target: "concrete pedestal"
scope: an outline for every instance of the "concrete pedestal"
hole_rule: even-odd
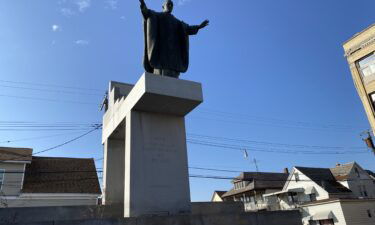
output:
[[[186,140],[185,121],[184,117],[203,101],[201,85],[198,83],[146,73],[140,79],[135,86],[116,82],[110,82],[109,107],[103,119],[103,143],[105,148],[104,171],[104,195],[103,200],[104,204],[124,204],[124,217],[133,217],[147,215],[169,215],[187,213],[191,211]]]

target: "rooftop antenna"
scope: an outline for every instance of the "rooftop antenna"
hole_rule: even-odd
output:
[[[259,170],[256,158],[254,158],[253,161],[254,165],[255,163],[256,168],[256,172],[259,172]],[[248,157],[248,153],[246,149],[244,149],[244,158],[247,159]]]
[[[256,171],[258,174],[259,170],[256,158],[254,158],[253,161],[256,167]]]
[[[108,92],[106,91],[104,96],[103,99],[103,100],[100,106],[100,111],[103,111],[104,108],[105,112],[108,110]]]

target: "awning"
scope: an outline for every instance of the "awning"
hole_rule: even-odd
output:
[[[316,192],[315,188],[312,186],[310,186],[306,188],[304,192],[304,193],[308,195],[311,194],[315,194]]]
[[[266,194],[262,195],[265,197],[273,196],[275,195],[279,195],[287,193],[303,193],[304,191],[304,189],[302,188],[294,188],[290,189],[277,192]]]
[[[334,219],[334,213],[333,215],[332,211],[325,211],[316,213],[312,216],[311,216],[310,220],[319,221],[319,220],[323,220]]]

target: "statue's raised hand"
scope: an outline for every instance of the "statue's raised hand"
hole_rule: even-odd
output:
[[[200,30],[201,29],[209,25],[209,20],[206,20],[202,22],[199,26]]]
[[[146,5],[144,0],[139,0],[139,1],[141,5],[141,7],[145,6]]]

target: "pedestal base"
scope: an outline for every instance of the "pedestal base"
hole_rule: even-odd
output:
[[[111,82],[109,96],[109,107],[103,119],[103,143],[105,147],[104,180],[104,192],[103,196],[105,204],[119,203],[124,204],[124,217],[134,217],[146,215],[164,215],[185,214],[191,211],[185,124],[184,117],[203,101],[201,84],[189,81],[182,80],[145,73],[134,86],[116,82]]]
[[[165,114],[132,111],[126,118],[126,131],[125,194],[125,203],[124,213],[125,217],[132,217],[144,215],[171,215],[191,212],[187,152],[186,144],[185,123],[184,118]]]

